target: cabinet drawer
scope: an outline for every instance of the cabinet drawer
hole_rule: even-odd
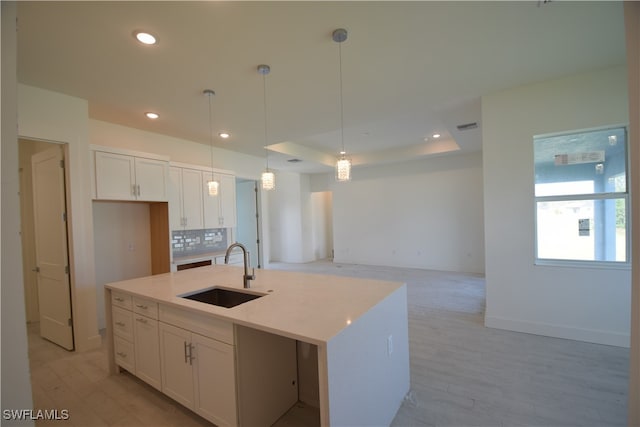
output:
[[[129,295],[115,291],[112,291],[111,295],[112,305],[118,306],[124,308],[128,310],[132,310],[132,297]]]
[[[119,307],[113,306],[112,309],[112,322],[114,334],[119,336],[129,341],[133,341],[133,312],[123,309]]]
[[[176,326],[225,343],[233,345],[234,343],[233,324],[230,322],[173,307],[159,304],[159,320],[166,323]]]
[[[115,362],[120,366],[130,372],[135,374],[135,359],[134,346],[132,342],[127,341],[116,335],[114,338],[114,344]]]
[[[158,320],[158,305],[156,302],[146,299],[138,297],[133,297],[133,312]]]

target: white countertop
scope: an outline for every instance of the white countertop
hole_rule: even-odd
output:
[[[385,298],[404,286],[404,283],[270,270],[255,270],[256,279],[251,281],[251,288],[246,291],[267,295],[231,308],[225,308],[186,299],[177,296],[216,286],[242,289],[243,267],[224,264],[203,267],[107,284],[106,288],[150,299],[162,303],[227,320],[237,324],[251,327],[313,344],[325,344],[333,337]]]

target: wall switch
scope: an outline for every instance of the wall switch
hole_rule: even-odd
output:
[[[393,352],[393,339],[392,335],[389,335],[387,339],[387,349],[388,355],[391,355]]]

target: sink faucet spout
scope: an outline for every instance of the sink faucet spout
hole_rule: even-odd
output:
[[[249,251],[247,251],[246,247],[240,243],[236,242],[227,248],[224,261],[226,265],[228,263],[230,254],[234,248],[238,247],[242,250],[243,254],[244,273],[243,276],[243,284],[244,288],[250,288],[250,280],[255,280],[255,269],[252,270],[252,274],[248,274],[249,258]]]

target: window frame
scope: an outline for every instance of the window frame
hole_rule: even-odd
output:
[[[537,135],[533,135],[533,151],[535,159],[535,138],[541,138],[568,135],[598,131],[605,131],[609,129],[623,129],[625,136],[625,157],[624,161],[625,171],[625,191],[575,194],[566,195],[536,196],[535,186],[536,184],[535,161],[533,165],[534,172],[533,181],[534,240],[534,266],[553,266],[587,268],[602,268],[628,270],[631,268],[632,253],[631,236],[632,236],[630,188],[628,130],[628,125],[620,125],[584,129],[567,132]],[[614,261],[544,258],[538,256],[538,203],[545,202],[581,201],[615,200],[623,198],[625,206],[625,261]]]

